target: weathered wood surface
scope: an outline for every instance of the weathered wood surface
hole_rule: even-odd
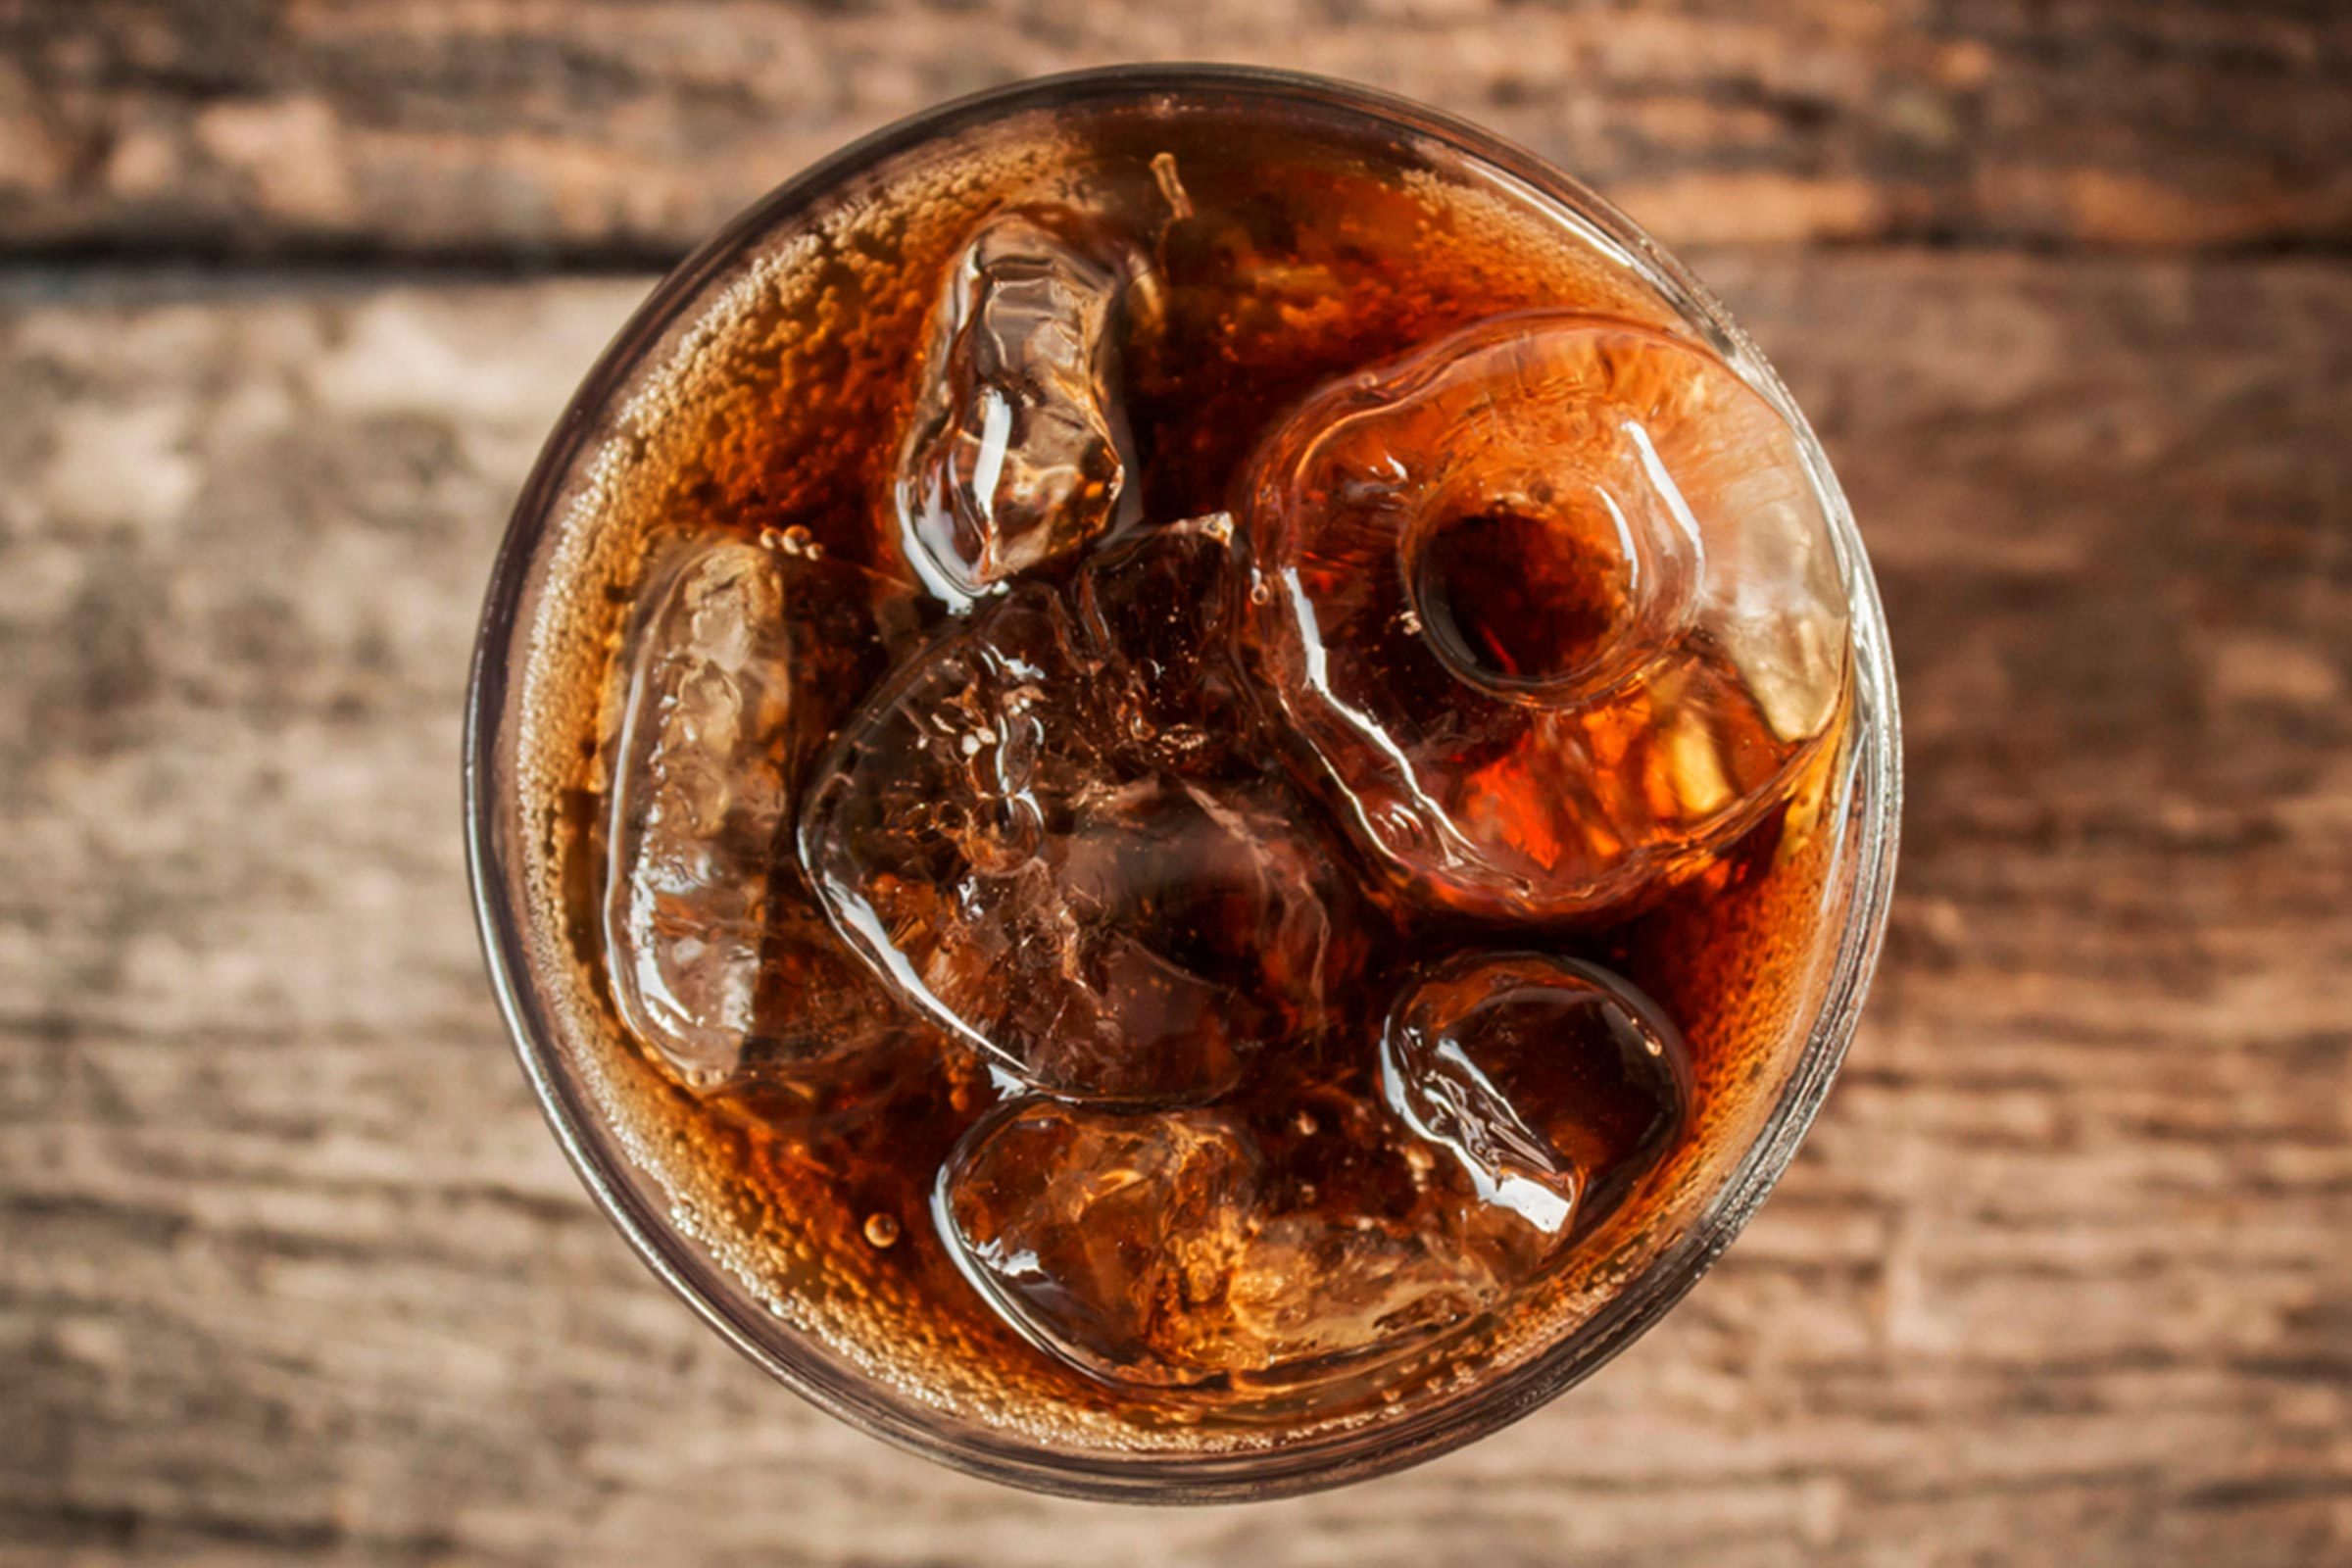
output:
[[[476,600],[508,501],[560,402],[641,283],[374,287],[20,273],[0,298],[0,1560],[919,1564],[2324,1564],[2352,1559],[2352,273],[2321,262],[2094,262],[1861,254],[1701,258],[1818,417],[1867,526],[1895,626],[1912,763],[1905,869],[1886,966],[1847,1076],[1782,1192],[1694,1298],[1588,1388],[1484,1445],[1374,1486],[1272,1506],[1166,1514],[1056,1503],[966,1481],[855,1436],[760,1379],[645,1275],[572,1182],[523,1091],[478,970],[456,831],[458,707]]]
[[[0,0],[0,247],[38,250],[668,259],[790,172],[857,134],[948,96],[1025,75],[1120,60],[1210,58],[1315,70],[1397,89],[1479,119],[1589,176],[1671,242],[1877,238],[2144,246],[2339,247],[2352,238],[2352,12],[2321,0],[1941,0],[1549,5],[1514,0]]]

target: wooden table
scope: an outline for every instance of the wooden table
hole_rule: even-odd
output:
[[[1501,1],[883,4],[44,4],[0,0],[0,1561],[986,1564],[2314,1564],[2352,1561],[2352,21],[2325,6],[2177,0],[1556,9]],[[1249,1509],[1152,1513],[1044,1500],[938,1471],[828,1422],[742,1364],[643,1272],[573,1183],[522,1088],[480,974],[458,846],[457,716],[478,594],[508,506],[563,397],[665,257],[810,155],[946,93],[1065,64],[1202,52],[1326,69],[1409,90],[1515,133],[1616,192],[1715,281],[1812,412],[1862,517],[1894,625],[1911,770],[1904,865],[1885,967],[1846,1075],[1805,1152],[1754,1228],[1686,1305],[1593,1384],[1488,1443],[1368,1488]]]

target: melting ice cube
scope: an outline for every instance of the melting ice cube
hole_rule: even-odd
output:
[[[1213,1382],[1268,1393],[1364,1372],[1408,1353],[1496,1305],[1525,1278],[1537,1255],[1498,1237],[1444,1186],[1417,1183],[1388,1118],[1375,1106],[1337,1108],[1325,1098],[1318,1115],[1299,1109],[1285,1136],[1270,1139],[1226,1110],[1126,1111],[1037,1102],[1018,1107],[976,1129],[945,1173],[939,1200],[946,1236],[965,1273],[1018,1327],[1047,1348],[1104,1381],[1166,1388]]]
[[[1391,1012],[1381,1043],[1382,1089],[1387,1102],[1413,1129],[1452,1154],[1482,1200],[1512,1211],[1548,1236],[1564,1236],[1578,1218],[1590,1219],[1655,1156],[1681,1123],[1690,1096],[1690,1068],[1681,1036],[1660,1008],[1624,978],[1592,963],[1526,953],[1461,956],[1429,967],[1409,985]]]
[[[1720,361],[1683,342],[1613,319],[1523,315],[1482,324],[1316,395],[1270,438],[1254,461],[1245,533],[1267,672],[1286,715],[1318,759],[1322,787],[1361,841],[1407,882],[1441,904],[1498,917],[1572,917],[1623,903],[1753,819],[1801,757],[1833,727],[1846,672],[1847,609],[1838,555],[1791,429],[1775,409]]]
[[[958,256],[934,318],[922,384],[902,458],[896,496],[906,557],[930,588],[953,603],[963,603],[1009,578],[1072,555],[1132,512],[1127,429],[1113,388],[1117,356],[1116,318],[1125,276],[1124,258],[1108,260],[1071,237],[1085,221],[1069,212],[1015,210],[992,218]]]
[[[1051,588],[1030,584],[986,609],[899,670],[845,732],[802,816],[802,857],[841,934],[912,1004],[1041,1090],[1081,1099],[1187,1101],[1209,1097],[1235,1080],[1245,1054],[1310,1036],[1323,1027],[1327,995],[1351,964],[1358,942],[1330,912],[1342,881],[1306,811],[1275,781],[1219,778],[1196,696],[1222,688],[1184,667],[1177,652],[1091,618]]]
[[[604,929],[615,1003],[624,1022],[691,1083],[709,1088],[736,1072],[750,1045],[769,1059],[811,1057],[855,1048],[855,1032],[838,1026],[858,1012],[842,995],[859,971],[824,956],[823,931],[804,890],[776,870],[797,781],[859,688],[879,671],[907,590],[822,554],[715,537],[680,543],[658,566],[648,609],[633,630],[623,720],[614,751]]]

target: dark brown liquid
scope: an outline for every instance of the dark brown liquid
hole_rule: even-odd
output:
[[[940,1171],[971,1130],[1019,1095],[984,1057],[879,990],[830,926],[785,834],[767,891],[765,963],[747,1068],[722,1090],[647,1089],[680,1157],[724,1193],[750,1254],[773,1248],[776,1279],[844,1303],[828,1324],[919,1385],[951,1365],[956,1389],[987,1388],[994,1419],[1030,1407],[1095,1412],[1136,1434],[1326,1418],[1431,1387],[1438,1372],[1521,1352],[1577,1291],[1605,1290],[1614,1260],[1637,1256],[1722,1139],[1741,1136],[1784,1074],[1839,834],[1843,709],[1740,833],[1669,866],[1653,889],[1606,918],[1508,918],[1428,898],[1363,852],[1262,700],[1263,654],[1238,602],[1236,699],[1207,712],[1213,733],[1178,772],[1298,803],[1297,829],[1336,869],[1330,960],[1346,970],[1285,1051],[1235,1046],[1236,1075],[1201,1114],[1227,1117],[1264,1164],[1253,1200],[1270,1213],[1357,1215],[1406,1236],[1435,1201],[1456,1214],[1476,1199],[1384,1103],[1375,1044],[1407,978],[1457,953],[1530,951],[1601,964],[1653,1000],[1689,1059],[1671,1115],[1660,1119],[1607,1026],[1576,1025],[1592,1059],[1519,1074],[1593,1110],[1560,1138],[1586,1172],[1572,1234],[1540,1261],[1503,1247],[1525,1277],[1499,1296],[1429,1307],[1447,1320],[1398,1350],[1254,1376],[1218,1342],[1172,1379],[1120,1383],[1039,1348],[974,1288],[938,1230]],[[1320,388],[1490,318],[1539,308],[1660,319],[1659,308],[1591,255],[1511,242],[1488,196],[1428,172],[1421,152],[1239,108],[1179,121],[1116,111],[1066,120],[1028,153],[900,203],[893,189],[794,265],[806,287],[737,323],[743,340],[714,361],[734,391],[604,525],[635,535],[609,592],[640,591],[672,540],[717,532],[752,541],[790,528],[842,570],[808,576],[791,603],[821,648],[828,731],[849,724],[892,670],[962,625],[913,585],[889,499],[934,308],[956,250],[991,209],[1048,198],[1132,239],[1145,261],[1119,373],[1143,529],[1246,507],[1250,458],[1291,410]],[[1612,562],[1497,514],[1455,520],[1422,602],[1444,606],[1457,655],[1508,677],[1544,678],[1578,662],[1616,612]],[[1262,960],[1243,924],[1259,906],[1200,877],[1196,841],[1171,831],[1114,868],[1142,914],[1189,935],[1182,965],[1212,976]],[[581,962],[601,966],[607,711],[602,700],[578,703],[579,787],[568,799],[569,924]],[[828,1019],[865,1008],[872,1049],[814,1065],[784,1044],[820,995]],[[1243,581],[1202,586],[1152,561],[1082,588],[1182,607],[1188,594],[1243,594]],[[1148,703],[1198,623],[1126,611]],[[1169,1275],[1170,1312],[1244,1313],[1207,1285]],[[787,761],[796,800],[821,783],[825,748],[796,745]],[[1031,572],[1041,592],[1079,602],[1075,558]]]
[[[1573,675],[1591,657],[1606,631],[1623,618],[1621,566],[1614,553],[1585,537],[1507,512],[1450,519],[1425,547],[1417,601],[1428,634],[1453,662],[1497,682],[1540,682]]]

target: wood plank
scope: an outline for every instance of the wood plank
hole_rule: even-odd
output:
[[[1215,58],[1322,72],[1399,90],[1484,122],[1586,175],[1672,243],[1878,239],[2152,247],[2329,247],[2352,240],[2352,12],[2300,0],[1915,0],[1889,7],[1808,0],[1763,9],[1710,0],[1631,7],[1493,0],[1215,0],[1176,7],[1148,0],[0,0],[0,246],[10,250],[666,261],[791,172],[861,132],[950,96],[1031,74],[1123,60]]]
[[[1875,549],[1897,638],[1912,763],[1905,868],[1886,963],[1848,1075],[1780,1195],[1694,1298],[1593,1384],[1486,1444],[1368,1488],[1258,1508],[1156,1513],[1053,1502],[966,1481],[871,1444],[768,1386],[644,1275],[564,1171],[510,1058],[475,959],[456,826],[457,711],[476,599],[509,498],[562,399],[642,283],[254,288],[230,279],[19,275],[0,290],[0,1532],[10,1562],[1156,1563],[1400,1568],[1436,1561],[1780,1564],[2323,1564],[2352,1545],[2352,271],[2323,264],[1741,254],[1701,259],[1819,417]]]

